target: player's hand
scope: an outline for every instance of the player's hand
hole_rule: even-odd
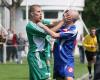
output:
[[[92,45],[91,48],[96,48],[96,46]]]

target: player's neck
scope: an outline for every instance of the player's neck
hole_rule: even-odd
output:
[[[32,20],[33,23],[38,23],[34,20]]]
[[[73,22],[67,22],[67,25],[70,26],[74,24]]]
[[[39,22],[35,20],[36,19],[31,19],[32,22],[37,24]]]

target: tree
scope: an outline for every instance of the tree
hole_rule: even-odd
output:
[[[2,6],[8,8],[10,12],[10,28],[11,30],[15,29],[16,25],[15,27],[16,19],[15,21],[16,15],[16,11],[19,6],[20,8],[20,4],[21,4],[23,0],[9,0],[11,1],[7,0],[1,0],[2,4]]]
[[[94,27],[92,26],[99,27],[100,25],[100,0],[85,0],[85,6],[83,14],[83,18],[85,22],[88,27]]]

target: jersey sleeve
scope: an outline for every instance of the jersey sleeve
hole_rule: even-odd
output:
[[[75,26],[70,27],[72,28],[67,29],[63,29],[60,33],[60,38],[71,40],[70,39],[76,38],[76,36],[78,32]]]
[[[42,22],[44,25],[50,25],[51,24],[51,20],[49,19],[43,19]]]
[[[27,32],[33,35],[39,35],[40,36],[47,35],[47,32],[43,29],[38,26],[37,25],[30,22],[26,27]]]

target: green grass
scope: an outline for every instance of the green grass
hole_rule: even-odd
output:
[[[7,64],[0,64],[0,80],[28,80],[28,76],[29,78],[28,73],[28,66],[25,58],[24,64],[20,64],[12,63],[7,62]],[[87,72],[86,65],[85,64],[81,64],[79,63],[79,59],[77,58],[75,58],[75,80],[79,77],[80,77]],[[53,73],[53,60],[50,61],[52,62],[51,65],[52,65],[51,68],[51,73]]]
[[[3,64],[1,65],[0,63],[0,80],[28,80],[28,68],[26,64],[19,65],[17,64]]]
[[[75,60],[75,80],[78,78],[82,77],[82,75],[86,74],[88,72],[87,69],[87,64],[84,64],[80,63],[79,58],[80,57],[76,57]]]

